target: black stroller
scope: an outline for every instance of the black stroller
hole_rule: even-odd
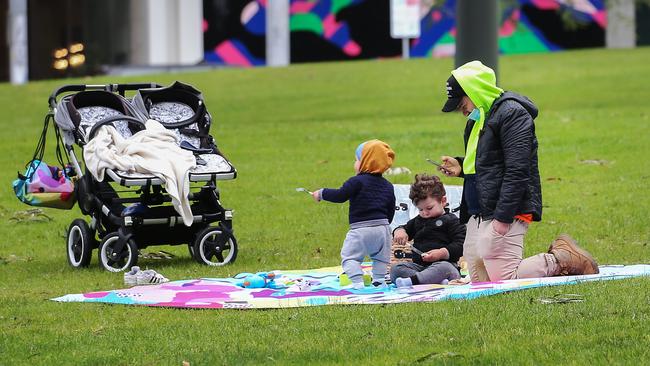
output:
[[[167,88],[153,83],[145,84],[67,85],[56,89],[49,98],[50,113],[60,130],[66,150],[76,175],[75,192],[81,213],[90,216],[90,222],[76,218],[69,227],[67,234],[67,256],[69,264],[74,267],[89,266],[93,249],[98,248],[100,265],[108,271],[118,272],[130,269],[137,262],[139,250],[152,245],[188,245],[190,255],[198,262],[212,266],[219,266],[236,261],[237,245],[232,228],[232,211],[222,207],[216,181],[235,179],[237,171],[218,149],[210,133],[211,117],[207,110],[201,93],[190,85],[177,82]],[[165,188],[165,181],[156,175],[108,168],[101,182],[89,173],[85,160],[78,159],[73,148],[75,144],[83,150],[103,126],[111,126],[125,139],[146,129],[145,124],[149,119],[159,122],[166,130],[177,134],[175,140],[182,149],[191,151],[196,159],[196,166],[189,170],[190,193],[187,200],[191,211],[189,226],[170,203],[172,199]],[[136,93],[131,99],[124,96],[127,91]]]

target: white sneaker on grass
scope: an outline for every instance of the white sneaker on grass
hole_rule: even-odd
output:
[[[142,271],[138,266],[134,266],[130,271],[124,274],[125,284],[133,286],[134,285],[144,285],[159,284],[169,282],[169,280],[162,275],[153,270],[146,270]]]
[[[124,273],[124,281],[125,285],[131,286],[135,286],[137,283],[137,279],[136,275],[140,272],[140,268],[137,266],[133,266],[129,272]]]
[[[159,284],[169,282],[167,278],[153,270],[146,270],[136,273],[137,284],[142,285]]]

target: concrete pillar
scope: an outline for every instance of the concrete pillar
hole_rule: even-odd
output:
[[[290,42],[289,19],[289,0],[274,0],[266,2],[266,62],[267,66],[287,66],[290,62]]]
[[[611,0],[607,2],[607,14],[606,45],[607,48],[632,48],[636,47],[636,33],[635,4],[635,0]]]
[[[196,64],[204,60],[203,24],[203,0],[177,0],[178,28],[178,39],[176,56],[179,63],[184,65],[189,64]]]
[[[498,76],[498,24],[500,16],[498,9],[498,0],[458,0],[456,6],[456,27],[457,33],[456,42],[455,65],[458,67],[469,61],[478,60],[495,71]]]
[[[9,52],[10,82],[13,84],[25,84],[28,80],[29,71],[28,44],[27,0],[10,0],[9,6],[8,19],[9,30],[8,32]]]
[[[202,0],[138,0],[131,2],[131,63],[138,65],[159,66],[188,65],[196,64],[203,60],[202,5]]]

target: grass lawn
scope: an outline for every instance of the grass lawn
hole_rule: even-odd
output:
[[[157,270],[172,279],[231,276],[237,273],[277,269],[314,268],[339,264],[339,250],[347,228],[347,206],[315,202],[294,187],[336,187],[353,173],[353,152],[359,142],[376,137],[391,144],[397,155],[395,166],[406,166],[414,172],[433,171],[423,158],[462,154],[463,117],[439,112],[445,98],[444,82],[453,66],[453,59],[417,59],[313,64],[274,69],[218,70],[212,72],[37,82],[18,87],[0,83],[0,105],[3,112],[0,133],[0,180],[6,189],[0,191],[0,364],[41,364],[180,365],[184,360],[194,365],[217,364],[542,364],[644,364],[650,357],[650,278],[537,289],[472,300],[378,306],[333,306],[266,311],[186,310],[53,302],[48,299],[66,294],[122,288],[122,275],[100,270],[95,255],[89,269],[75,270],[66,264],[64,234],[72,219],[82,217],[77,207],[70,211],[45,210],[51,222],[17,223],[9,219],[19,210],[29,209],[14,197],[9,185],[31,156],[40,132],[50,92],[63,83],[87,83],[155,81],[164,85],[179,79],[202,90],[215,121],[211,132],[240,173],[236,180],[221,183],[222,203],[235,210],[234,227],[241,248],[236,263],[224,268],[202,267],[189,258],[186,247],[150,247],[144,251],[166,250],[177,256],[170,260],[141,260],[139,265]],[[545,250],[556,235],[568,231],[603,264],[650,263],[649,195],[650,174],[649,47],[630,51],[595,50],[506,57],[500,58],[500,85],[506,89],[521,92],[537,103],[541,113],[536,121],[544,203],[544,221],[533,225],[527,236],[526,256]],[[585,302],[546,306],[534,300],[560,292],[583,294]],[[388,177],[393,183],[410,183],[411,175]],[[51,134],[47,161],[53,163],[54,140]],[[446,184],[463,184],[459,179],[444,178]]]

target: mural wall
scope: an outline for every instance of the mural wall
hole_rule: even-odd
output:
[[[303,62],[396,57],[401,56],[401,41],[390,38],[390,27],[389,0],[290,0],[290,11],[291,63]],[[501,54],[507,54],[558,51],[568,49],[604,46],[605,40],[606,14],[604,0],[515,0],[503,2],[499,44]],[[238,1],[220,0],[204,0],[204,28],[205,62],[238,66],[256,66],[265,64],[265,12],[267,0]],[[441,1],[422,1],[421,17],[421,37],[410,42],[410,53],[412,57],[441,57],[453,55],[455,50],[455,27],[454,12],[456,0]]]

